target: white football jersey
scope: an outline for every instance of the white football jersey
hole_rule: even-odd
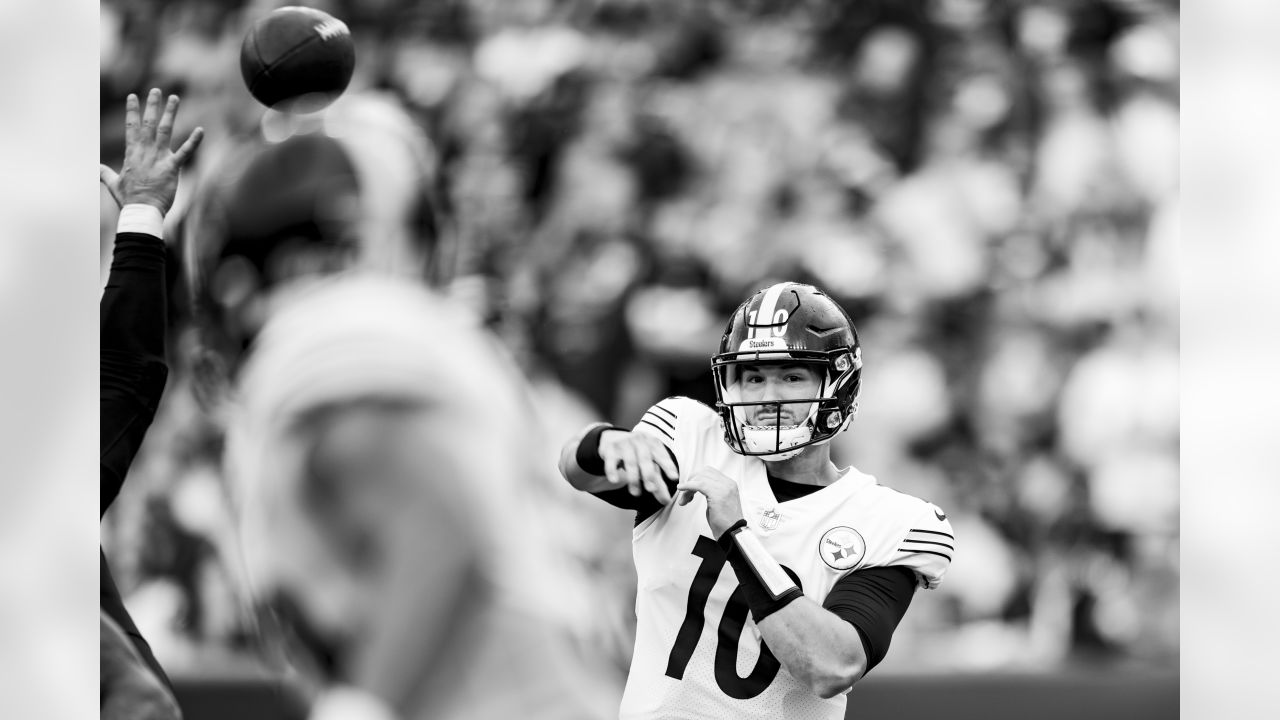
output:
[[[638,578],[636,643],[620,714],[623,719],[698,718],[837,720],[845,717],[846,695],[824,700],[786,671],[764,644],[739,588],[737,578],[706,522],[706,499],[697,493],[687,505],[670,504],[638,524],[633,531],[633,552]],[[746,521],[772,557],[787,569],[809,599],[821,604],[838,580],[857,569],[900,565],[913,569],[921,587],[936,588],[948,568],[954,547],[953,533],[944,513],[928,502],[879,485],[873,477],[850,468],[838,481],[800,498],[780,503],[773,496],[762,459],[735,454],[725,442],[719,416],[709,407],[690,398],[667,398],[649,409],[635,429],[659,438],[674,452],[682,477],[708,465],[737,480]]]

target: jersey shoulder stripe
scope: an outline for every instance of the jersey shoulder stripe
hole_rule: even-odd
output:
[[[954,532],[946,515],[934,505],[918,498],[908,496],[916,507],[904,529],[889,564],[907,566],[915,572],[922,587],[933,589],[940,584],[953,559],[956,546]]]
[[[692,428],[692,423],[700,424],[704,422],[718,420],[718,415],[710,407],[696,400],[683,396],[672,396],[659,401],[646,410],[641,419],[656,428],[666,428],[671,436],[678,435],[681,425],[686,425]]]
[[[951,555],[943,552],[938,552],[931,550],[915,548],[899,548],[899,552],[906,553],[911,553],[935,555],[945,559],[949,562],[951,561]]]
[[[936,536],[954,539],[954,536],[950,533],[942,531],[919,528],[913,528],[908,531],[908,537],[911,537],[913,534],[920,539],[925,539],[929,536]]]
[[[899,549],[902,552],[920,552],[937,554],[950,560],[952,556],[949,552],[954,552],[954,538],[951,534],[941,531],[912,528],[904,538]]]
[[[650,408],[650,412],[663,415],[673,421],[676,419],[677,415],[673,410],[663,406],[660,401],[660,403]],[[678,398],[671,398],[668,400],[673,400]]]
[[[663,427],[659,424],[654,422],[649,414],[646,414],[639,422],[654,429],[669,440],[674,441],[674,426],[672,426],[668,429]]]
[[[674,450],[675,440],[679,418],[674,408],[678,406],[673,402],[680,398],[666,398],[648,408],[632,430],[657,437],[670,449]]]
[[[645,413],[643,418],[650,421],[659,426],[663,426],[674,432],[676,417],[661,412],[661,408],[654,407]]]

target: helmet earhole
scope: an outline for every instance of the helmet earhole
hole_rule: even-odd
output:
[[[842,421],[841,413],[838,411],[832,411],[827,417],[825,424],[828,429],[834,429],[838,427]]]

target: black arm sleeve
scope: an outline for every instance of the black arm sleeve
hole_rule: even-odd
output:
[[[165,247],[159,238],[141,233],[119,233],[117,237],[110,274],[100,305],[100,513],[104,514],[121,489],[127,471],[139,448],[156,411],[167,379],[167,367],[164,360],[166,309]]]
[[[867,673],[887,655],[892,635],[912,600],[916,586],[915,573],[908,568],[899,566],[870,568],[850,573],[838,581],[824,600],[823,607],[852,624],[861,638],[867,659]]]
[[[647,491],[634,497],[625,486],[591,494],[616,507],[636,511],[635,525],[637,525],[661,509],[662,505]],[[594,475],[604,475],[605,471],[599,453],[599,440],[604,431],[619,428],[603,425],[587,433],[577,448],[575,458],[581,468]],[[667,478],[664,472],[664,479],[670,492],[674,497],[677,481]],[[672,461],[679,467],[674,452],[667,448]]]

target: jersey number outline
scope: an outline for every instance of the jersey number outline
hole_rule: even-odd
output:
[[[746,677],[739,677],[736,669],[739,644],[749,611],[742,589],[738,584],[729,597],[717,630],[717,644],[714,663],[714,674],[717,684],[726,695],[739,700],[751,699],[763,693],[776,677],[781,665],[762,638],[759,655],[756,664]],[[691,552],[702,559],[690,588],[685,618],[681,625],[670,653],[665,675],[681,681],[701,635],[706,620],[704,611],[711,592],[727,562],[727,555],[717,542],[705,536],[699,536]],[[797,573],[782,565],[785,572],[803,589]]]

